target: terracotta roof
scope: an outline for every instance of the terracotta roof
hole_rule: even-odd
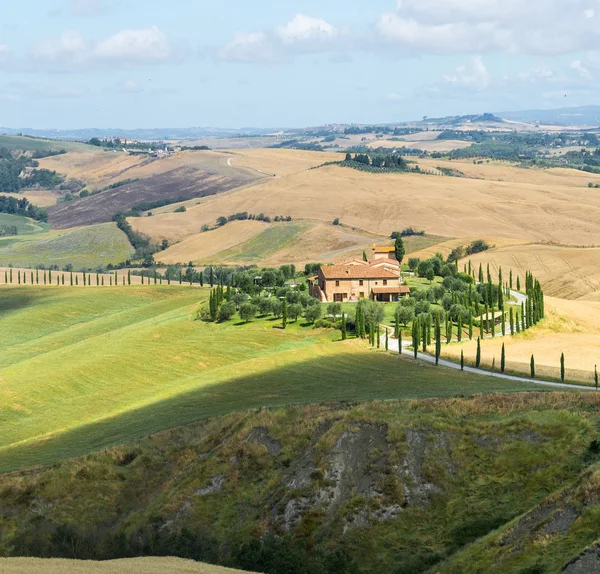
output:
[[[358,266],[332,265],[330,266],[321,267],[321,272],[325,279],[398,279],[398,274],[388,270],[369,266]]]
[[[378,260],[374,260],[370,262],[369,261],[369,265],[373,267],[382,266],[388,266],[392,267],[399,268],[400,266],[397,260],[387,259],[380,259]]]
[[[361,259],[355,258],[347,260],[346,260],[339,263],[336,265],[349,265],[355,263],[365,266],[366,265],[368,265],[368,263]]]
[[[407,286],[401,286],[397,287],[373,287],[372,292],[376,294],[406,294],[410,293],[410,288]]]

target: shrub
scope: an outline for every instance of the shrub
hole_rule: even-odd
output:
[[[332,224],[336,226],[340,225],[340,220],[339,218],[335,218],[332,223]]]
[[[256,306],[250,303],[243,303],[240,307],[239,313],[240,317],[243,321],[247,323],[253,319],[256,315],[258,310]]]
[[[305,309],[304,314],[305,319],[310,323],[314,323],[318,319],[320,318],[322,313],[321,306],[317,300],[317,305],[310,305]]]
[[[186,207],[185,206],[181,206],[174,210],[175,213],[182,213],[187,211]]]
[[[236,307],[235,302],[232,301],[224,303],[220,308],[219,311],[219,316],[218,314],[219,321],[227,321],[231,319],[235,315],[236,311]]]

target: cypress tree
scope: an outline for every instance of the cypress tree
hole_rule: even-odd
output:
[[[36,267],[36,284],[39,284],[39,271]]]
[[[503,342],[501,352],[501,373],[504,373],[505,369],[505,345]]]
[[[346,318],[345,313],[342,313],[342,319],[341,330],[342,340],[346,340],[347,336],[346,323]],[[283,318],[285,323],[287,323],[287,301],[288,300],[284,299],[284,309]]]
[[[477,340],[476,360],[475,364],[476,368],[480,368],[481,360],[481,340],[479,337]]]
[[[78,277],[76,274],[75,279],[75,285],[78,286]]]
[[[381,337],[380,334],[380,326],[381,325],[377,324],[376,334],[377,338],[377,347],[379,350],[380,346]]]
[[[485,327],[484,331],[487,332],[491,331],[490,330],[489,317],[489,308],[487,303],[486,301],[485,308]]]
[[[86,274],[84,270],[83,275],[83,285],[86,286]]]
[[[34,285],[34,277],[33,270],[30,275],[30,279],[31,285]]]
[[[131,285],[131,272],[132,271],[128,270],[127,279],[128,285]]]
[[[109,277],[109,286],[112,286],[113,284],[113,278],[112,273]]]
[[[527,328],[525,314],[525,307],[524,303],[521,303],[521,327],[522,331],[525,331]]]
[[[512,269],[510,269],[509,278],[509,287],[511,291],[513,288],[513,273]]]
[[[73,286],[73,273],[71,270],[70,275],[70,285]]]
[[[366,253],[363,249],[363,261],[368,262],[368,258]]]
[[[535,363],[534,356],[532,353],[530,361],[530,370],[531,378],[534,379],[535,377]]]
[[[283,299],[282,318],[282,326],[285,331],[287,326],[288,316],[288,306],[287,299],[285,298]],[[345,326],[345,316],[343,313],[342,318],[342,339],[346,339]],[[180,285],[181,283],[181,272],[180,274]]]
[[[10,271],[10,282],[12,285],[13,281],[13,270],[11,266]]]
[[[101,285],[104,286],[105,284],[105,280],[104,276],[102,276],[101,281]]]
[[[461,354],[460,361],[461,371],[464,371],[464,353],[462,349],[461,350]]]
[[[96,272],[96,286],[99,286],[100,282],[99,279],[99,274],[100,273]]]
[[[501,330],[503,338],[505,335],[506,337],[506,319],[504,307],[502,305],[502,308],[500,310],[502,314],[501,319]]]
[[[44,285],[47,285],[47,273],[45,269],[44,272]],[[11,281],[12,283],[12,279],[11,277]]]
[[[118,286],[118,274],[116,270],[115,269],[114,276],[114,282],[115,286]]]
[[[516,288],[517,292],[519,292],[521,291],[520,278],[517,274],[516,283]]]
[[[561,353],[560,364],[561,381],[564,383],[565,381],[565,360],[564,353]]]
[[[510,334],[513,335],[515,334],[514,325],[514,316],[513,307],[511,306],[509,310],[509,318]]]
[[[421,335],[423,350],[425,354],[427,350],[427,325],[425,317],[424,316],[421,320],[421,331],[422,331]]]
[[[401,356],[402,352],[402,331],[400,328],[398,335],[398,341],[399,353]]]
[[[487,281],[489,285],[490,283],[491,285],[492,281],[490,270],[490,266],[488,262],[487,267]]]
[[[362,338],[362,335],[360,326],[361,312],[362,314],[361,307],[357,306],[356,310],[355,321],[355,330],[357,338]]]
[[[183,278],[182,271],[180,268],[179,273],[179,283],[181,286]]]
[[[484,277],[483,275],[482,264],[480,262],[479,268],[478,277],[478,281],[481,285],[483,282]]]
[[[419,327],[419,323],[416,317],[413,321],[412,330],[412,343],[415,360],[418,355],[418,350],[420,339]]]
[[[157,283],[157,273],[155,268],[153,271],[154,281],[155,286]]]
[[[21,282],[21,273],[19,269],[17,274],[18,276],[18,283],[20,286]]]
[[[480,316],[480,323],[479,327],[480,333],[479,338],[482,339],[484,338],[484,319],[483,310]]]
[[[389,351],[389,335],[387,327],[385,330],[385,350],[388,351]]]
[[[439,363],[439,359],[441,354],[441,328],[439,320],[439,316],[435,327],[435,341],[436,339],[435,351],[436,367]]]
[[[211,288],[213,287],[214,281],[214,274],[212,266],[209,269],[209,280]]]
[[[463,318],[462,313],[459,313],[458,322],[458,329],[457,338],[458,342],[461,342],[462,340],[463,320]]]
[[[596,391],[598,391],[598,384],[599,378],[598,376],[597,365],[595,365],[594,374],[594,378]]]
[[[203,287],[204,283],[204,273],[202,270],[199,274],[199,279],[200,287]]]
[[[516,332],[518,335],[521,331],[521,322],[518,314],[517,312],[515,319]]]
[[[469,308],[469,340],[472,340],[473,338],[473,327],[474,329],[473,320],[473,313],[471,308]]]
[[[65,277],[63,272],[61,279],[62,285],[65,285]]]
[[[50,270],[48,272],[49,282],[50,286],[52,283],[52,271]]]

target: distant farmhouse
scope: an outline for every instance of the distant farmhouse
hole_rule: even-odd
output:
[[[373,246],[373,259],[369,262],[357,259],[352,259],[336,265],[323,266],[319,270],[318,275],[309,278],[310,294],[323,302],[351,302],[366,298],[384,302],[394,302],[403,297],[408,297],[410,292],[409,287],[402,285],[401,268],[395,257],[394,247],[379,247]]]

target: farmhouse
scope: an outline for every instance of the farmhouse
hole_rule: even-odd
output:
[[[408,297],[410,291],[409,287],[402,285],[399,266],[396,261],[381,261],[377,260],[370,262],[358,260],[350,260],[337,265],[324,266],[320,268],[317,276],[309,278],[310,290],[312,296],[319,299],[323,302],[346,302],[357,301],[364,298],[370,298],[378,301],[387,302],[397,301],[402,297]]]

